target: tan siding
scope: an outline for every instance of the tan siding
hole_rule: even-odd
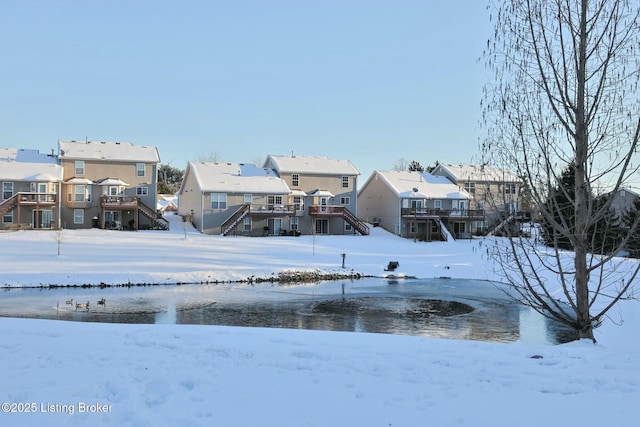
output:
[[[358,217],[363,220],[371,223],[375,217],[380,220],[380,226],[390,232],[397,233],[397,227],[400,221],[399,213],[400,203],[398,197],[393,190],[388,187],[384,180],[378,179],[374,176],[361,191],[358,197]]]

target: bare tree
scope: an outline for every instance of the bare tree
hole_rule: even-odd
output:
[[[409,161],[403,158],[399,158],[394,164],[392,168],[393,171],[407,171],[409,166]]]
[[[520,299],[543,314],[576,328],[581,338],[594,339],[593,330],[619,299],[630,297],[632,283],[638,272],[638,264],[621,263],[613,256],[626,245],[631,232],[616,248],[598,256],[593,252],[589,233],[610,209],[612,197],[605,203],[598,202],[598,193],[622,189],[637,171],[637,153],[640,124],[638,96],[638,49],[640,8],[637,2],[628,0],[507,0],[498,6],[491,6],[495,30],[488,42],[484,57],[487,66],[496,76],[495,82],[487,86],[483,106],[483,121],[488,131],[482,150],[485,161],[512,170],[524,179],[532,200],[552,230],[551,247],[545,247],[510,234],[508,247],[496,245],[494,253],[497,267]],[[576,168],[571,189],[560,186],[562,172],[571,165]],[[560,191],[572,206],[568,211],[553,203],[553,191]],[[562,292],[556,293],[553,285],[545,281],[544,269],[557,274]],[[570,257],[557,245],[559,239],[570,242]],[[638,218],[631,227],[638,228]]]
[[[220,153],[216,150],[215,149],[211,149],[209,153],[206,154],[198,153],[196,160],[198,162],[203,162],[214,163],[219,162],[221,161],[221,157]]]

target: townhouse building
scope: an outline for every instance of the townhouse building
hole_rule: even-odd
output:
[[[127,142],[116,142],[60,140],[58,157],[63,170],[62,195],[62,220],[64,228],[82,228],[93,227],[115,229],[141,229],[156,228],[165,229],[169,226],[156,211],[157,195],[157,169],[160,159],[156,147],[136,146]]]
[[[60,195],[63,172],[54,154],[44,154],[32,149],[2,148],[0,152],[0,183],[2,191],[0,198],[0,230],[15,229],[25,229],[56,228],[60,227],[61,210]]]
[[[507,170],[484,165],[454,164],[438,164],[431,173],[438,176],[443,176],[464,189],[471,195],[469,209],[474,210],[481,210],[485,212],[485,218],[472,222],[472,233],[482,233],[490,229],[494,229],[509,222],[523,220],[525,215],[521,212],[521,202],[522,180],[515,174]]]
[[[190,220],[199,231],[210,234],[260,236],[314,234],[368,234],[368,226],[356,218],[357,198],[356,188],[358,171],[350,162],[307,156],[291,157],[270,155],[261,167],[244,163],[215,163],[189,162],[182,185],[178,193],[179,213]]]
[[[358,201],[361,219],[402,237],[426,241],[471,238],[471,224],[484,218],[484,211],[477,209],[469,209],[469,203],[472,197],[466,190],[453,183],[445,177],[432,175],[427,172],[410,171],[374,171],[358,192]]]

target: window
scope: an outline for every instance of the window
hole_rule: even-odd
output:
[[[342,179],[342,188],[349,188],[349,177],[347,176],[342,176],[341,181]]]
[[[2,223],[6,223],[5,224],[9,223],[13,223],[13,211],[10,211],[10,212],[3,216],[2,219]]]
[[[292,217],[291,219],[290,226],[291,230],[297,231],[299,228],[299,218],[297,217]]]
[[[2,199],[5,200],[13,196],[13,182],[3,182],[3,188]]]
[[[295,211],[296,210],[300,210],[303,208],[302,204],[302,200],[301,196],[293,196],[293,202]]]
[[[227,194],[225,193],[211,193],[211,209],[214,209],[223,210],[227,208]]]
[[[292,174],[292,186],[296,186],[295,187],[299,186],[299,174]]]
[[[85,173],[85,162],[80,160],[76,160],[78,161],[75,161],[75,175],[84,175]]]
[[[143,163],[136,163],[136,176],[139,177],[144,177],[145,175],[145,164]]]
[[[90,202],[90,191],[91,187],[87,185],[74,185],[74,201],[77,202]]]
[[[352,225],[350,223],[346,222],[345,223],[345,231],[352,231]]]
[[[148,196],[148,187],[137,187],[136,190],[136,195],[139,196]]]
[[[251,231],[252,227],[251,217],[245,217],[243,220],[243,227],[244,231]]]
[[[350,205],[350,197],[341,197],[340,200],[341,205]]]
[[[504,187],[505,194],[516,194],[516,184],[514,183],[506,183]]]
[[[84,209],[74,209],[73,214],[74,212],[74,224],[83,224],[84,222]]]
[[[415,234],[417,229],[416,227],[416,223],[412,222],[410,224],[410,232],[411,234]]]
[[[476,187],[475,182],[466,182],[464,186],[464,189],[471,194],[475,194],[475,189]]]
[[[282,205],[282,196],[280,195],[273,196],[271,195],[267,197],[267,203],[270,205]]]
[[[484,210],[485,205],[485,201],[484,200],[480,200],[479,202],[478,200],[478,209],[483,210]]]
[[[249,206],[252,202],[252,194],[244,194],[244,204],[249,204]]]
[[[434,200],[434,208],[437,209],[441,209],[442,207],[442,201],[440,200]]]

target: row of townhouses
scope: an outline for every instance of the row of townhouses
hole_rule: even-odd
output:
[[[136,229],[167,228],[167,223],[156,211],[157,166],[160,160],[156,147],[135,146],[129,143],[106,142],[68,141],[60,140],[58,154],[43,154],[36,150],[22,149],[0,149],[0,181],[2,185],[2,196],[0,202],[0,229],[81,228]]]
[[[177,194],[177,212],[204,234],[256,236],[315,234],[369,234],[370,226],[381,227],[400,236],[428,241],[470,237],[519,210],[520,181],[511,173],[486,166],[458,165],[439,165],[431,172],[374,171],[359,189],[358,181],[361,172],[349,161],[313,156],[269,155],[261,167],[248,163],[188,162],[181,187]],[[0,180],[3,192],[0,202],[0,229],[79,228],[95,228],[124,230],[167,229],[169,225],[158,211],[157,176],[160,159],[156,148],[116,142],[61,141],[57,155],[24,149],[0,149]]]

